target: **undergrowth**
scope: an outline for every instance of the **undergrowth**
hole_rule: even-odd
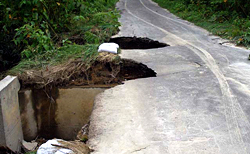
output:
[[[30,69],[46,69],[46,67],[66,62],[70,59],[81,59],[87,65],[97,57],[97,46],[102,43],[109,40],[110,37],[118,32],[118,28],[120,25],[118,21],[119,13],[115,8],[115,4],[119,0],[59,0],[55,1],[51,0],[22,0],[18,3],[13,3],[7,0],[0,1],[0,25],[1,29],[0,42],[0,72],[5,70],[14,65],[11,61],[13,60],[11,56],[5,56],[13,54],[18,57],[15,63],[21,59],[21,61],[14,67],[11,70],[3,72],[0,76],[8,74],[15,75],[23,71]]]
[[[153,0],[156,2],[162,7],[166,8],[172,13],[176,15],[197,25],[206,29],[214,34],[230,40],[238,45],[242,45],[248,48],[250,47],[250,22],[249,18],[250,14],[248,10],[250,9],[250,2],[243,0],[184,0]]]

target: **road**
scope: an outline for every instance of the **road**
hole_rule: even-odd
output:
[[[118,9],[122,11],[120,21],[122,25],[118,36],[129,36],[146,37],[169,44],[171,46],[163,48],[144,50],[123,50],[121,56],[124,58],[132,59],[145,64],[150,68],[157,72],[157,77],[153,78],[147,78],[128,81],[123,84],[107,90],[96,98],[93,113],[91,117],[90,133],[89,145],[95,149],[94,154],[127,154],[131,153],[140,154],[249,154],[250,152],[250,63],[247,59],[250,51],[232,46],[221,45],[222,39],[216,36],[211,35],[207,31],[177,17],[170,13],[153,2],[149,0],[121,0],[117,5]]]

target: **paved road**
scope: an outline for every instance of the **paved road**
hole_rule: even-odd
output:
[[[249,51],[238,48],[218,44],[223,40],[218,37],[210,35],[208,32],[188,22],[178,18],[149,0],[122,0],[117,4],[122,14],[120,21],[122,25],[119,36],[130,36],[147,37],[170,44],[172,46],[163,48],[146,50],[122,50],[122,57],[136,60],[145,64],[157,72],[157,77],[127,81],[124,85],[120,85],[108,90],[101,94],[96,98],[95,105],[91,119],[90,134],[90,138],[89,143],[95,150],[94,154],[126,154],[131,153],[144,154],[246,154],[250,152],[250,63],[247,59]]]

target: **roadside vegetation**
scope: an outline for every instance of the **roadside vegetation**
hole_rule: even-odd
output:
[[[58,65],[73,59],[80,59],[87,65],[94,61],[98,57],[97,48],[99,44],[109,40],[111,36],[118,32],[119,22],[118,23],[119,12],[115,9],[115,5],[118,0],[21,0],[13,2],[8,0],[4,0],[0,2],[0,76],[4,76],[7,74],[13,74],[15,75],[26,70],[33,69],[45,69],[49,66]]]
[[[206,29],[214,34],[230,40],[235,44],[244,46],[248,48],[250,47],[250,11],[249,13],[250,7],[250,0],[153,0],[156,2],[162,7],[166,8],[172,13],[180,17]]]

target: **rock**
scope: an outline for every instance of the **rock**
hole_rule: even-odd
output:
[[[54,154],[52,153],[61,154],[66,154],[64,153],[71,154],[89,154],[90,152],[90,150],[88,146],[82,142],[78,141],[66,141],[59,139],[52,139],[54,140],[50,140],[40,146],[37,152],[37,154]]]
[[[35,142],[27,142],[23,140],[22,145],[25,151],[26,152],[35,150],[38,144]]]

